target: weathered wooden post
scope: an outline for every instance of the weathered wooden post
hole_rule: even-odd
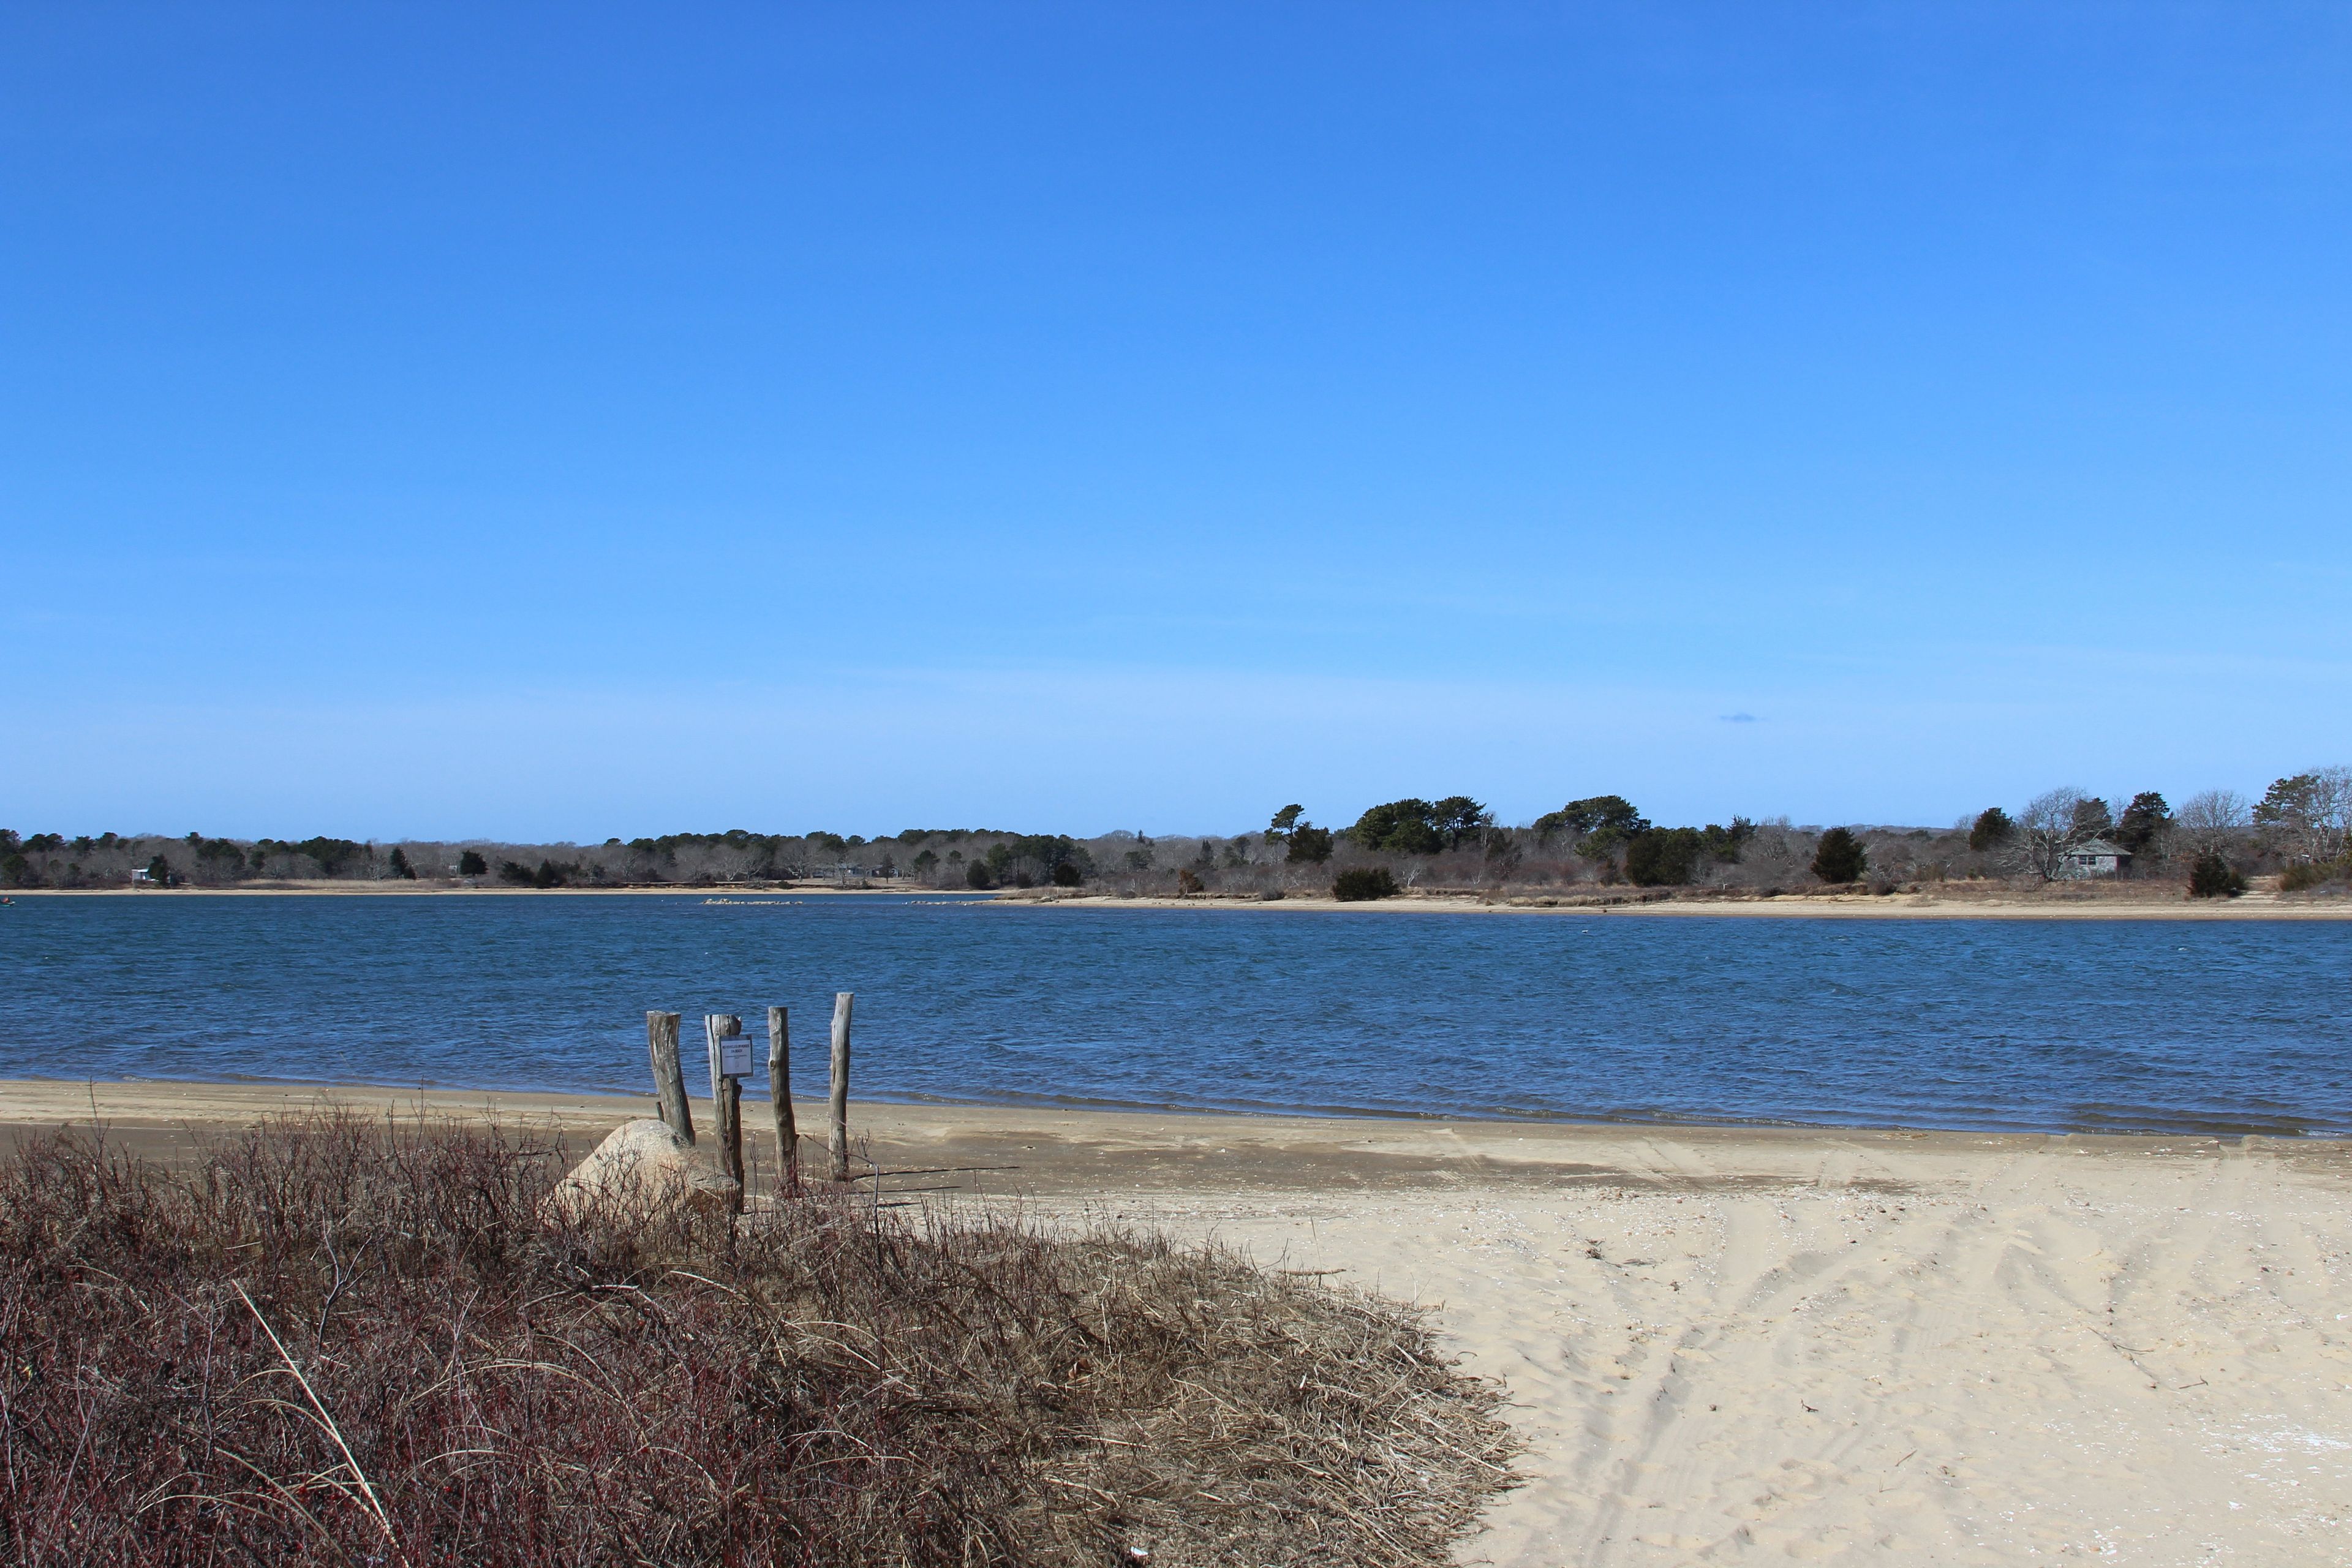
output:
[[[649,1010],[646,1016],[650,1058],[660,1119],[691,1145],[696,1140],[685,1090],[679,1055],[680,1014]]]
[[[789,1048],[787,1008],[773,1005],[767,1009],[769,1037],[768,1072],[771,1084],[772,1106],[780,1167],[780,1190],[789,1192],[798,1190],[797,1134],[789,1079]]]
[[[841,1182],[848,1180],[847,1101],[850,1064],[850,1037],[853,998],[852,993],[838,993],[835,997],[832,1025],[828,1143],[832,1180]]]
[[[740,1016],[710,1015],[705,1016],[712,1088],[723,1168],[737,1184],[735,1203],[739,1212],[743,1204],[745,1174],[740,1110],[741,1079],[734,1068],[747,1073],[750,1066],[748,1043],[729,1045],[740,1039],[743,1031]],[[731,1053],[740,1059],[730,1062],[728,1058]]]

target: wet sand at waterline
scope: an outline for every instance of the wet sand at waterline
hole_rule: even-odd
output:
[[[1527,1445],[1523,1485],[1497,1504],[1465,1555],[1506,1564],[1653,1564],[1810,1558],[1944,1564],[2111,1555],[2135,1563],[2334,1563],[2352,1526],[2352,1142],[2289,1140],[2023,1135],[1191,1116],[1032,1109],[857,1105],[852,1123],[899,1202],[1018,1202],[1043,1218],[1086,1213],[1242,1246],[1266,1265],[1308,1270],[1431,1307],[1469,1369],[1504,1382]],[[488,1116],[587,1144],[649,1102],[597,1097],[16,1079],[0,1083],[0,1137],[97,1114],[110,1138],[165,1158],[257,1117],[344,1105],[373,1114]],[[774,1171],[772,1145],[754,1136],[762,1184]]]

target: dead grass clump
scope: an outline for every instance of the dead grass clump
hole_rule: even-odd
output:
[[[1437,1563],[1505,1477],[1508,1443],[1491,1389],[1453,1373],[1415,1316],[1391,1305],[1134,1234],[1052,1235],[1007,1220],[898,1216],[816,1197],[746,1217],[541,1215],[560,1151],[494,1131],[394,1126],[344,1117],[268,1128],[170,1170],[69,1133],[30,1143],[0,1165],[0,1528],[12,1563],[521,1564]]]

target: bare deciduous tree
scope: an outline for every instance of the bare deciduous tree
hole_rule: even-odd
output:
[[[2186,801],[2176,814],[2176,829],[2185,839],[2191,858],[2221,850],[2245,830],[2251,820],[2250,805],[2242,795],[2227,788],[2203,791]]]
[[[2089,797],[2078,789],[2064,785],[2038,795],[2024,807],[2017,821],[2017,837],[2030,868],[2046,882],[2057,879],[2064,873],[2068,854],[2084,837],[2087,815],[2081,809]]]

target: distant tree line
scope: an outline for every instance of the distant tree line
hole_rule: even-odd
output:
[[[2195,896],[2233,896],[2247,889],[2249,873],[2275,872],[2282,890],[2294,892],[2352,879],[2352,768],[2329,766],[2276,779],[2258,802],[2227,790],[2207,790],[2187,799],[2176,813],[2160,792],[2139,792],[2119,805],[2067,786],[2034,796],[2014,817],[2001,807],[1988,807],[1969,824],[1969,848],[1988,862],[2050,883],[2081,874],[2086,861],[2104,863],[2110,851],[2120,852],[2119,875],[2143,879],[2184,878]]]
[[[1486,805],[1467,795],[1392,800],[1363,809],[1347,827],[1319,826],[1295,802],[1272,814],[1264,831],[1229,836],[1043,835],[989,828],[908,829],[894,835],[682,833],[590,845],[420,841],[386,845],[327,837],[287,839],[0,832],[0,887],[65,888],[370,880],[549,889],[639,886],[719,887],[805,883],[967,890],[1081,889],[1125,894],[1267,898],[1312,893],[1367,900],[1432,889],[1540,891],[1580,887],[1789,891],[1826,886],[1875,890],[1979,878],[2053,883],[2091,874],[2170,882],[2200,896],[2231,896],[2264,875],[2288,892],[2352,884],[2352,770],[2336,766],[2281,777],[2257,800],[2210,789],[2173,806],[2155,790],[2105,799],[2072,787],[2047,791],[2015,807],[1991,805],[1945,829],[1852,824],[1814,827],[1734,816],[1727,824],[1659,825],[1620,794],[1582,796],[1519,826],[1499,824]]]

